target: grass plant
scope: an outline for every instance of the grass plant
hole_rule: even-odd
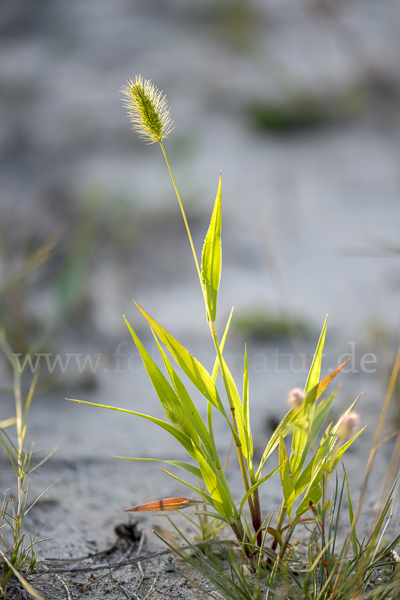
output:
[[[328,484],[344,454],[364,429],[357,430],[358,418],[354,411],[358,397],[335,422],[329,422],[328,415],[337,391],[321,397],[346,363],[341,365],[321,380],[320,375],[327,323],[325,319],[305,385],[303,390],[293,390],[289,397],[291,407],[271,436],[257,465],[253,462],[253,444],[250,416],[249,377],[246,346],[243,355],[243,378],[239,386],[235,381],[223,354],[233,310],[220,339],[216,330],[217,302],[221,271],[221,176],[200,262],[195,249],[189,225],[163,142],[173,128],[165,96],[149,81],[140,76],[127,82],[123,89],[126,107],[133,126],[147,142],[159,144],[167,165],[186,229],[205,305],[205,313],[215,352],[215,366],[210,373],[176,338],[135,302],[137,307],[149,325],[164,365],[164,373],[156,364],[129,323],[125,320],[166,415],[166,421],[143,413],[79,400],[73,401],[132,414],[148,420],[165,430],[179,442],[188,456],[189,461],[142,458],[127,459],[155,462],[179,469],[193,478],[188,481],[163,468],[167,474],[188,488],[196,496],[156,500],[127,510],[132,511],[174,511],[189,508],[199,517],[199,530],[213,552],[206,552],[193,545],[191,555],[174,548],[184,558],[198,568],[214,585],[222,597],[255,600],[259,598],[308,598],[313,600],[361,598],[376,568],[394,562],[385,558],[398,539],[383,551],[382,543],[385,519],[390,518],[391,498],[396,480],[368,538],[360,543],[356,530],[359,508],[353,511],[346,473],[340,487],[337,479],[333,496],[328,498]],[[220,413],[232,438],[243,483],[242,497],[235,497],[225,474],[224,464],[214,433],[213,419],[216,412]],[[277,515],[263,513],[258,489],[276,473],[280,475],[283,500]],[[350,531],[341,548],[337,540],[338,524],[344,493],[348,499]],[[295,533],[300,525],[310,528],[307,556],[296,556]],[[207,404],[207,418],[203,420],[178,371],[194,386]],[[387,589],[395,589],[398,584],[396,568],[388,579]],[[220,533],[221,526],[231,531],[234,540],[224,540]],[[279,467],[268,467],[272,454],[278,452]],[[222,389],[216,383],[220,372],[223,384]]]
[[[15,415],[0,421],[0,440],[16,473],[16,493],[5,491],[0,513],[0,541],[5,551],[0,551],[0,563],[2,567],[0,574],[0,592],[5,598],[7,594],[7,582],[14,574],[28,593],[32,595],[32,588],[25,580],[24,576],[34,570],[37,566],[37,558],[34,546],[44,540],[36,540],[36,534],[27,541],[22,522],[35,503],[49,490],[46,490],[28,506],[30,483],[30,475],[36,471],[49,458],[53,455],[56,449],[36,465],[32,466],[34,444],[27,451],[26,446],[27,421],[32,400],[39,374],[38,368],[34,375],[27,396],[23,398],[21,381],[22,374],[11,348],[6,339],[4,332],[0,332],[0,346],[12,368],[13,374],[13,391],[15,403]],[[6,432],[15,426],[16,440]]]

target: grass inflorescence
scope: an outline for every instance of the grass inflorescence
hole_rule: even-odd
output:
[[[134,130],[138,132],[141,137],[151,143],[160,142],[167,137],[172,130],[173,124],[168,107],[166,98],[159,89],[154,86],[150,80],[145,80],[140,75],[130,80],[122,87],[122,93],[125,95],[123,100],[130,120]]]

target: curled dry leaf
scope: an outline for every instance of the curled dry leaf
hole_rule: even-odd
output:
[[[130,512],[153,511],[171,511],[178,510],[204,502],[191,499],[184,497],[174,497],[155,501],[140,505],[129,509],[126,509],[122,512]]]

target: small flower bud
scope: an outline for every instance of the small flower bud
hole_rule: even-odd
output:
[[[357,427],[358,427],[360,418],[359,414],[354,411],[344,417],[340,423],[337,430],[337,435],[342,441],[350,439]]]
[[[140,74],[133,80],[128,80],[121,90],[125,97],[123,98],[128,116],[133,126],[133,129],[139,133],[143,139],[147,139],[150,143],[161,142],[172,130],[173,121],[171,119],[166,98],[158,88],[151,83],[151,80],[144,80]]]
[[[287,401],[289,405],[293,407],[297,407],[300,406],[304,399],[304,392],[299,388],[293,388],[288,394]]]

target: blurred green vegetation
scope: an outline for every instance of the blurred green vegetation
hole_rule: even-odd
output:
[[[245,111],[247,118],[251,125],[257,129],[269,131],[275,133],[287,133],[315,128],[332,124],[355,117],[362,113],[366,105],[365,97],[359,90],[349,89],[329,98],[325,98],[303,94],[293,98],[288,98],[282,102],[260,101],[250,104]]]
[[[89,319],[93,305],[91,280],[94,264],[102,258],[105,251],[119,255],[127,250],[132,253],[136,239],[132,215],[134,208],[131,201],[121,194],[113,194],[99,188],[93,188],[74,198],[53,189],[44,203],[39,201],[27,209],[1,210],[0,215],[0,267],[2,275],[0,286],[0,324],[14,352],[25,354],[34,347],[36,351],[49,346],[53,335],[62,334],[63,330],[77,328]]]
[[[262,341],[274,340],[284,340],[302,337],[307,337],[312,334],[312,329],[309,323],[303,318],[258,308],[250,309],[240,312],[235,315],[232,324],[232,328],[235,333],[240,336]]]

